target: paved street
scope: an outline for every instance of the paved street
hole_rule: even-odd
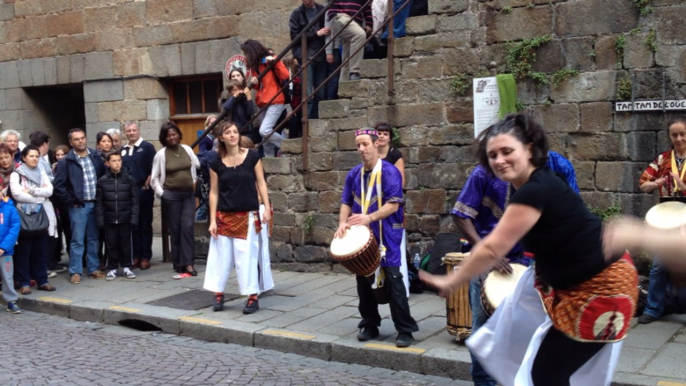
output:
[[[17,385],[253,385],[463,385],[468,383],[443,378],[358,365],[337,363],[269,350],[222,343],[209,343],[191,338],[159,333],[143,332],[123,327],[81,322],[33,312],[25,312],[21,315],[0,314],[0,358],[0,383],[6,386]]]

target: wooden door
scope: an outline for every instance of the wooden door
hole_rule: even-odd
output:
[[[181,143],[185,144],[190,146],[198,137],[198,134],[205,130],[204,124],[207,116],[200,116],[198,117],[186,117],[182,118],[176,117],[171,120],[179,127],[183,137]],[[197,145],[193,150],[194,150],[197,155],[199,147]]]
[[[219,100],[222,88],[222,79],[221,74],[195,77],[188,77],[173,79],[170,84],[169,92],[170,96],[170,111],[171,115],[170,120],[176,124],[180,129],[183,137],[182,144],[191,145],[198,137],[198,133],[203,131],[206,118],[211,114],[219,115]],[[198,153],[198,146],[193,150]]]

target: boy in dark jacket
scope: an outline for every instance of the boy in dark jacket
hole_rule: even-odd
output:
[[[106,164],[109,168],[107,173],[99,179],[97,184],[95,214],[98,227],[104,230],[105,243],[107,254],[106,264],[108,271],[105,279],[109,281],[116,279],[118,266],[123,267],[124,276],[129,279],[137,277],[130,269],[133,264],[131,252],[131,229],[137,227],[139,216],[139,202],[138,187],[134,178],[129,174],[127,169],[122,167],[122,159],[121,154],[112,151],[106,155]]]
[[[12,200],[3,196],[0,191],[0,276],[2,280],[2,292],[4,300],[7,302],[7,311],[13,314],[19,314],[22,312],[15,302],[18,298],[14,285],[13,274],[13,259],[14,247],[17,241],[20,230],[20,218]]]

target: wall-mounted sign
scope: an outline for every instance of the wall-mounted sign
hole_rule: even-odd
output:
[[[499,118],[500,100],[500,96],[498,87],[496,77],[488,77],[484,78],[473,78],[473,99],[474,121],[474,132],[475,138],[484,130],[490,126],[498,122]]]
[[[227,62],[225,69],[225,74],[226,80],[230,80],[230,73],[235,69],[240,69],[245,76],[248,80],[252,75],[252,71],[247,69],[247,59],[242,55],[238,54],[231,57]]]
[[[681,100],[651,100],[628,102],[616,102],[615,107],[615,111],[620,112],[643,111],[677,110],[686,110],[686,98]]]

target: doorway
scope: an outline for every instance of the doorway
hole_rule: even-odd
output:
[[[45,132],[52,137],[51,144],[53,147],[59,144],[68,144],[68,131],[76,127],[86,129],[85,105],[83,85],[79,83],[73,84],[25,88],[24,91],[35,107],[35,116],[41,119],[32,120],[25,128],[27,133],[33,131],[40,130]]]
[[[170,120],[178,126],[181,131],[183,136],[182,143],[190,146],[205,129],[204,124],[207,117],[212,114],[219,114],[220,110],[219,101],[223,84],[222,74],[220,74],[206,76],[171,79],[169,92],[170,98]],[[193,151],[198,152],[197,146]]]

